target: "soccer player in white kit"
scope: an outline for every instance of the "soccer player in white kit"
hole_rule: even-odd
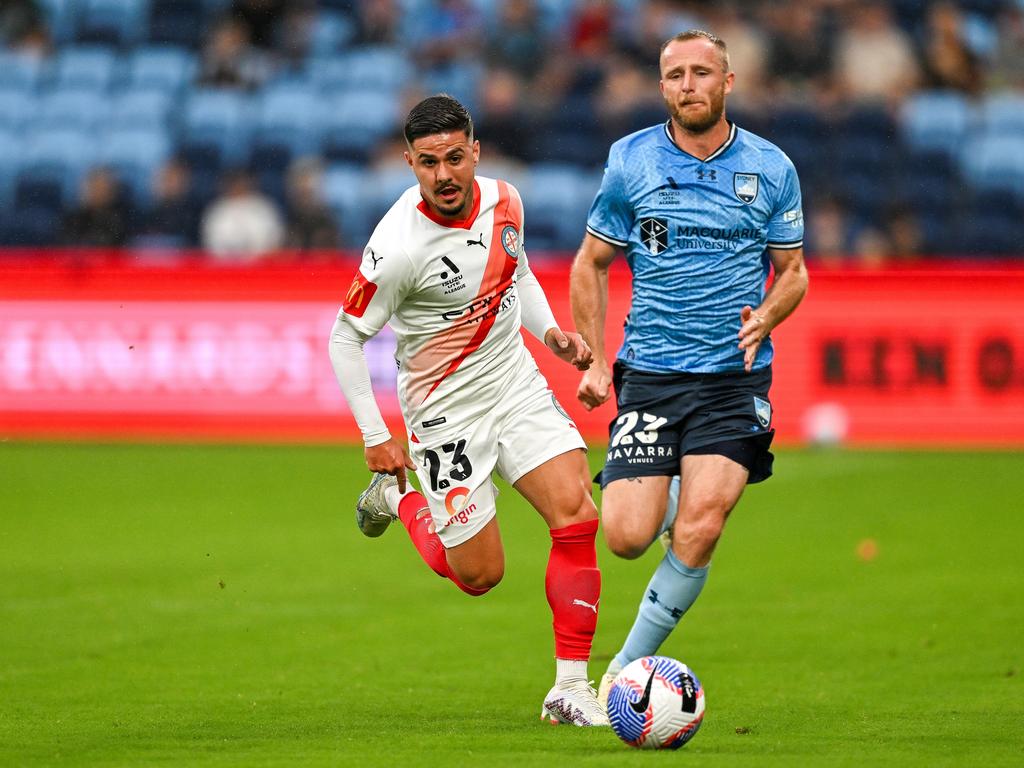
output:
[[[517,191],[507,182],[475,176],[480,148],[467,110],[453,98],[441,94],[424,99],[410,111],[405,127],[406,158],[418,181],[387,212],[372,234],[331,334],[330,353],[335,372],[364,438],[366,465],[376,473],[357,503],[356,522],[364,535],[379,536],[393,520],[401,520],[418,552],[432,569],[470,595],[483,595],[500,581],[504,571],[504,555],[497,520],[492,472],[496,470],[536,508],[550,529],[552,543],[544,585],[553,617],[557,677],[543,704],[541,718],[583,726],[607,725],[607,718],[588,679],[587,669],[601,592],[595,545],[598,524],[583,441],[570,417],[557,402],[523,342],[520,326],[537,336],[557,357],[585,371],[592,353],[578,333],[560,331],[523,250],[523,206]],[[398,388],[409,448],[389,433],[374,398],[362,345],[388,322],[397,336]],[[407,486],[406,469],[416,470],[422,491]]]

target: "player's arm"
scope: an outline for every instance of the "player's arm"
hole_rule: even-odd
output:
[[[774,270],[774,279],[761,304],[756,309],[746,305],[741,312],[741,327],[739,333],[739,348],[744,351],[744,366],[747,371],[751,370],[760,345],[770,332],[795,310],[806,293],[809,280],[802,247],[789,249],[767,248]]]
[[[521,308],[522,324],[530,333],[540,340],[558,357],[582,371],[588,370],[592,357],[590,348],[579,333],[562,331],[559,327],[541,286],[521,255],[516,282]]]
[[[570,297],[573,316],[576,326],[592,350],[593,363],[581,380],[577,396],[588,411],[605,402],[610,396],[612,375],[605,351],[604,336],[608,297],[608,271],[617,251],[616,246],[587,232],[574,260],[570,277]]]
[[[404,446],[392,436],[384,421],[373,393],[370,374],[364,351],[364,344],[382,328],[400,302],[408,275],[408,259],[401,253],[386,254],[368,247],[333,327],[329,343],[329,354],[336,377],[363,436],[365,461],[370,470],[397,476],[400,491],[404,493],[406,485],[406,469],[416,469]]]

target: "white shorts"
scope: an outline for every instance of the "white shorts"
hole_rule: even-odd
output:
[[[499,403],[482,417],[467,423],[446,423],[437,430],[416,430],[416,440],[410,441],[410,453],[415,463],[422,493],[426,497],[437,532],[446,549],[470,540],[496,515],[496,490],[490,476],[495,469],[511,485],[525,474],[558,455],[586,446],[575,425],[547,387],[543,377],[538,374],[535,379],[536,384],[512,403]]]

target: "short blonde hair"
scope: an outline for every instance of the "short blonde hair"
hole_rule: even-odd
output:
[[[730,64],[728,50],[726,44],[722,39],[710,32],[704,30],[692,29],[680,33],[665,41],[661,47],[659,55],[663,55],[667,47],[674,42],[683,42],[696,39],[703,39],[712,43],[719,51],[725,73],[730,72]]]

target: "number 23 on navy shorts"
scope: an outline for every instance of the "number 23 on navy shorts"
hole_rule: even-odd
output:
[[[751,439],[766,455],[774,432],[771,428],[772,409],[768,395],[772,379],[771,366],[749,372],[708,373],[653,373],[638,371],[616,363],[613,376],[619,413],[609,426],[609,443],[605,466],[601,473],[601,487],[616,479],[645,476],[669,476],[678,474],[681,457],[689,453],[700,453],[702,447],[729,441]],[[751,477],[751,483],[764,478]]]

